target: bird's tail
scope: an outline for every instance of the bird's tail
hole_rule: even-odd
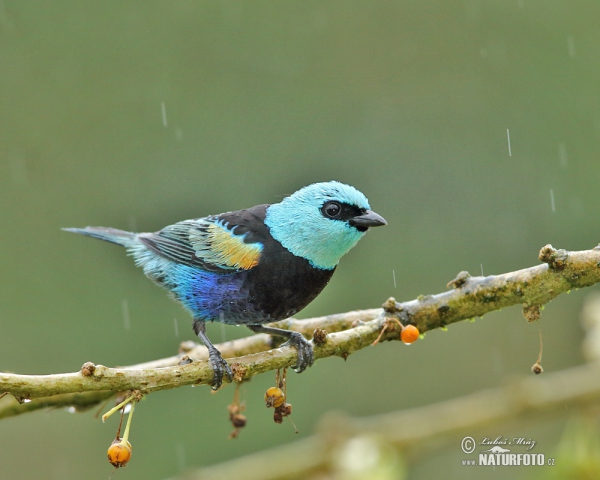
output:
[[[61,230],[80,234],[103,240],[126,247],[130,247],[136,243],[137,234],[130,232],[112,228],[102,227],[88,227],[82,228],[64,228]]]

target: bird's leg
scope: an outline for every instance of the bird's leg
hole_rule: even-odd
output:
[[[211,342],[208,338],[205,332],[205,321],[195,319],[193,326],[194,331],[207,348],[209,353],[209,361],[214,371],[212,386],[212,390],[218,390],[222,383],[223,375],[226,374],[230,382],[233,380],[233,374],[229,365],[215,346]]]
[[[312,366],[314,362],[314,354],[312,346],[309,341],[305,339],[301,333],[277,328],[271,327],[267,327],[260,325],[245,325],[255,333],[265,333],[270,335],[282,337],[288,340],[284,345],[290,345],[296,348],[298,352],[298,356],[296,365],[292,367],[298,373],[300,373],[308,367]]]

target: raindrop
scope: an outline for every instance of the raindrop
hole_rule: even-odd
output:
[[[74,412],[75,414],[77,410],[76,409],[74,406],[70,406],[65,409],[68,413],[74,414]]]
[[[507,129],[507,135],[508,147],[509,157],[512,157],[511,148],[510,135],[508,127]]]
[[[122,313],[124,324],[124,328],[127,330],[131,329],[130,328],[130,316],[129,311],[128,302],[125,298],[124,300],[123,298],[121,306],[122,308]]]
[[[567,168],[568,164],[568,159],[567,148],[565,143],[559,143],[558,148],[559,158],[560,164],[563,168]]]
[[[174,318],[173,320],[174,322],[175,336],[178,337],[179,337],[178,324],[177,318]]]
[[[482,263],[480,263],[481,271],[481,275],[484,276],[484,272]]]
[[[567,38],[567,43],[568,53],[570,57],[574,57],[575,55],[575,44],[574,39],[572,35],[568,35]]]
[[[174,131],[175,133],[175,137],[177,140],[181,140],[183,136],[183,133],[181,127],[175,127]]]
[[[395,270],[392,270],[393,276],[393,280],[394,288],[398,288],[397,287],[396,281]]]
[[[518,6],[519,8],[523,8],[524,7],[524,3],[523,0],[518,0]]]
[[[555,203],[553,189],[550,189],[550,191],[551,207],[553,214],[555,211]]]
[[[31,402],[31,399],[23,399],[23,403],[27,403]]]
[[[162,122],[164,127],[167,128],[167,120],[166,111],[166,107],[164,101],[163,103],[162,101],[161,106]]]

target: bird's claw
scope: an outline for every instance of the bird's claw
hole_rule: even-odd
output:
[[[308,367],[312,366],[314,362],[314,352],[311,344],[303,335],[298,332],[292,332],[292,334],[288,341],[283,344],[282,346],[290,345],[297,349],[297,364],[291,367],[298,373],[301,373]]]
[[[233,373],[230,366],[225,359],[224,360],[220,353],[217,349],[213,349],[209,351],[209,361],[213,369],[213,374],[212,389],[217,390],[221,387],[224,374],[226,376],[231,383],[233,379]]]

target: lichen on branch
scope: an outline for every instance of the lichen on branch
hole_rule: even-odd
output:
[[[421,296],[414,300],[404,302],[388,299],[382,308],[350,312],[303,320],[289,319],[278,322],[272,326],[298,331],[311,339],[317,330],[317,339],[313,342],[316,359],[334,356],[345,358],[356,351],[369,346],[379,337],[383,326],[387,326],[379,340],[399,340],[400,327],[388,321],[390,317],[397,319],[404,325],[413,324],[423,333],[513,305],[522,305],[525,317],[531,321],[539,314],[539,307],[559,295],[575,288],[582,288],[600,282],[600,246],[590,250],[575,252],[556,250],[548,244],[541,249],[539,258],[543,263],[534,267],[498,275],[472,277],[464,271],[448,284],[451,290],[435,295]],[[212,370],[208,362],[206,348],[191,342],[184,342],[179,355],[122,368],[111,368],[87,362],[78,372],[49,375],[23,375],[0,372],[0,394],[6,392],[12,394],[0,399],[0,418],[16,415],[41,408],[73,405],[79,408],[95,404],[121,391],[137,390],[146,393],[189,385],[211,384]],[[232,366],[235,381],[242,381],[261,373],[294,365],[297,353],[293,347],[273,347],[272,339],[268,335],[260,334],[216,346]]]

